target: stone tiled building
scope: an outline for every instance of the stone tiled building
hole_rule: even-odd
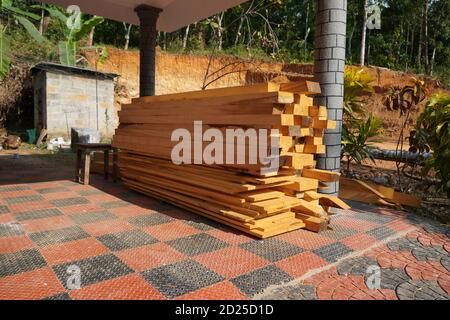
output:
[[[34,117],[35,127],[39,133],[42,128],[47,129],[49,138],[63,137],[69,141],[71,128],[95,129],[99,131],[103,137],[109,137],[113,134],[118,122],[117,112],[114,107],[114,80],[117,75],[113,74],[49,63],[40,63],[32,69],[34,90]]]

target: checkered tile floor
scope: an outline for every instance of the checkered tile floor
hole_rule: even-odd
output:
[[[70,181],[71,171],[35,171],[28,170],[0,175],[0,299],[247,299],[259,294],[268,287],[292,281],[312,270],[325,267],[348,255],[368,248],[389,237],[414,227],[409,215],[385,209],[341,211],[332,219],[333,229],[319,234],[301,230],[266,240],[259,240],[190,213],[126,189],[119,183],[105,182],[99,177],[92,177],[92,186],[84,186]],[[75,269],[80,271],[81,288],[73,290],[71,286]],[[299,288],[301,295],[310,296],[315,286]],[[344,266],[340,269],[359,271],[351,266]],[[417,251],[417,255],[433,254]]]

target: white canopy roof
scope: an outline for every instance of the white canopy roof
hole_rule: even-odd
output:
[[[55,4],[65,8],[71,5],[78,5],[83,13],[101,16],[110,19],[129,23],[139,25],[139,20],[134,10],[138,6],[143,4],[159,8],[163,10],[158,21],[157,29],[161,31],[171,32],[192,23],[208,17],[244,2],[248,0],[44,0],[43,2]]]

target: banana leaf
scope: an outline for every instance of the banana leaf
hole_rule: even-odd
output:
[[[75,66],[76,64],[76,43],[71,41],[60,41],[58,45],[59,53],[59,59],[61,64],[69,66]]]
[[[24,27],[34,40],[35,39],[38,43],[42,43],[46,40],[45,39],[40,33],[34,25],[34,24],[30,22],[27,18],[19,16],[15,16],[15,17],[20,24]]]
[[[6,34],[5,35],[3,27],[0,23],[0,79],[2,79],[8,74],[10,67],[11,62],[10,51],[10,40]]]

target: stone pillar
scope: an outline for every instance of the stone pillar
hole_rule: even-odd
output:
[[[155,95],[155,84],[156,62],[156,54],[157,32],[156,26],[159,15],[162,10],[157,8],[146,5],[139,5],[135,9],[140,21],[140,97]]]
[[[315,105],[323,105],[327,107],[329,119],[337,121],[337,128],[333,130],[327,130],[324,139],[324,143],[326,146],[326,154],[318,157],[317,167],[321,169],[339,172],[340,168],[343,105],[344,79],[344,73],[346,49],[346,34],[347,0],[316,0],[317,10],[315,21],[315,59],[314,72],[316,81],[321,84],[322,93],[315,98]],[[339,190],[339,183],[330,183],[328,189],[322,191],[323,193],[332,194],[337,194]]]

